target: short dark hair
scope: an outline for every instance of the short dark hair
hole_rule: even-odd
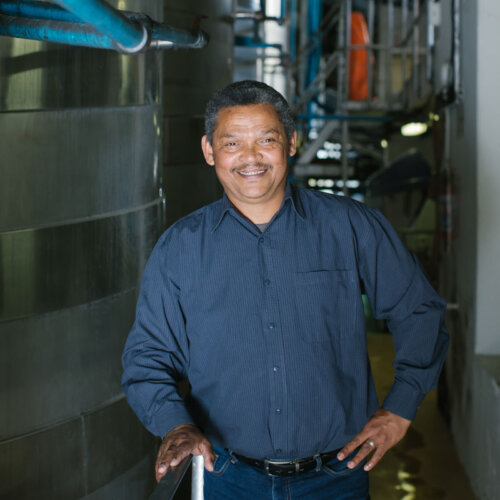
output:
[[[285,99],[278,91],[266,84],[261,82],[250,80],[245,80],[232,83],[216,92],[212,97],[206,106],[205,119],[205,133],[210,144],[212,143],[213,135],[216,125],[217,117],[220,110],[228,107],[261,104],[269,104],[273,106],[278,116],[279,120],[285,128],[286,135],[289,141],[295,129],[293,116],[289,106]]]

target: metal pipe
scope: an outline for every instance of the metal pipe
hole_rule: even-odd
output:
[[[63,21],[68,22],[81,23],[82,20],[70,12],[56,5],[38,1],[0,1],[0,13],[11,16],[53,20],[54,21]]]
[[[85,24],[81,23],[65,23],[59,21],[41,20],[25,18],[19,18],[0,14],[0,35],[35,40],[60,43],[77,46],[91,47],[105,49],[117,49],[116,45],[111,38],[98,32]]]
[[[407,87],[406,83],[407,77],[407,52],[406,48],[402,46],[401,51],[401,74],[403,89],[402,87],[403,97],[403,103],[407,103]],[[408,16],[408,0],[402,0],[401,11],[401,39],[398,41],[401,45],[406,37],[407,32]]]
[[[100,32],[115,40],[117,46],[125,52],[135,53],[141,51],[148,43],[149,35],[143,24],[139,25],[135,22],[129,19],[120,12],[112,7],[104,1],[96,0],[87,0],[83,2],[80,0],[56,0],[58,4],[72,12],[83,21],[88,23]]]
[[[373,73],[373,67],[374,53],[373,49],[369,48],[368,49],[367,71],[368,77],[368,92],[367,99],[370,101],[375,94],[374,90]],[[368,27],[369,39],[373,45],[375,41],[374,38],[375,29],[374,31],[375,9],[375,0],[369,0],[368,9]]]
[[[346,70],[345,55],[345,51],[342,50],[343,45],[347,43],[344,39],[345,23],[345,15],[344,17],[345,4],[346,3],[342,2],[340,8],[338,31],[338,35],[337,44],[339,48],[339,56],[337,79],[337,99],[336,106],[338,111],[341,105],[344,101],[343,90],[344,76],[343,74]]]
[[[136,53],[147,47],[158,49],[170,49],[203,48],[208,42],[208,36],[200,29],[191,32],[170,27],[157,22],[145,15],[133,12],[121,11],[120,14],[137,26],[144,35],[144,40],[150,42],[145,45],[141,44],[133,49],[125,48],[115,40],[83,22],[76,16],[55,5],[45,4],[41,2],[0,2],[0,35],[80,46],[104,49],[113,49],[125,53]],[[36,16],[34,18],[24,16]]]
[[[346,107],[349,99],[350,67],[350,51],[347,47],[351,42],[351,30],[352,8],[352,0],[346,0],[345,5],[346,5],[345,18],[345,98],[343,102],[344,108]]]
[[[178,29],[152,21],[151,22],[151,38],[150,47],[158,49],[166,49],[170,48],[175,49],[186,49],[190,48],[195,49],[204,48],[207,44],[209,39],[207,34],[201,30],[190,32]]]
[[[427,36],[426,59],[426,78],[428,82],[431,82],[433,73],[432,58],[433,48],[435,44],[435,30],[434,25],[431,19],[432,12],[431,11],[434,0],[427,0],[426,6],[427,12]]]
[[[389,110],[392,105],[392,65],[393,57],[392,48],[394,44],[394,0],[388,0],[387,9],[387,21],[388,25],[387,30],[387,40],[386,63],[386,102]]]
[[[286,20],[287,16],[287,0],[281,0],[280,13],[281,23],[282,23]]]
[[[191,500],[204,500],[204,459],[202,455],[194,456],[192,462],[192,477],[191,496]]]
[[[348,196],[349,192],[347,186],[347,182],[349,177],[348,164],[348,157],[347,152],[349,137],[349,122],[346,120],[342,122],[342,154],[341,159],[342,169],[343,191],[344,196]]]
[[[419,18],[419,0],[413,0],[413,36],[412,69],[413,91],[414,97],[417,97],[419,76],[418,73],[418,68],[419,56],[418,52],[419,42],[419,23],[417,22]]]
[[[460,101],[462,97],[461,66],[461,54],[460,56],[461,48],[460,36],[461,24],[461,13],[460,0],[453,0],[453,58],[454,80],[454,89],[456,98]]]
[[[251,19],[260,22],[270,21],[274,21],[279,23],[283,20],[281,18],[272,16],[265,16],[262,12],[238,12],[232,15],[233,18],[238,20],[245,19]]]
[[[290,28],[290,62],[294,64],[296,57],[296,40],[297,18],[297,0],[291,0]]]

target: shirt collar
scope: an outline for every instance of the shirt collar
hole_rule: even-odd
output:
[[[282,210],[286,202],[290,200],[292,206],[298,215],[302,218],[306,217],[302,202],[300,198],[300,194],[298,189],[287,182],[283,201],[280,210]],[[219,203],[214,215],[214,224],[212,232],[215,232],[220,225],[227,212],[234,208],[226,194],[224,193],[222,198]]]

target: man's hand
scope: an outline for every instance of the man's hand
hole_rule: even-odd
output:
[[[361,446],[357,454],[349,461],[347,466],[351,469],[356,467],[359,463],[373,451],[375,451],[369,461],[364,466],[364,471],[369,471],[378,463],[385,453],[402,439],[406,433],[412,421],[396,415],[385,409],[379,409],[370,419],[358,435],[356,436],[338,453],[337,458],[341,460],[354,451],[357,447]]]
[[[203,455],[205,468],[209,471],[213,471],[214,456],[210,442],[207,440],[196,426],[189,424],[184,424],[176,427],[169,432],[164,438],[158,452],[155,468],[155,476],[158,483],[170,467],[176,467],[183,459],[189,455]]]

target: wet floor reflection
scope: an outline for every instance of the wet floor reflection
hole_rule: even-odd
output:
[[[422,403],[416,418],[403,441],[387,453],[371,474],[371,500],[475,500],[464,471],[456,455],[449,432],[437,407],[436,392],[431,392]],[[378,394],[381,399],[387,392],[392,384],[392,361],[394,353],[390,334],[368,334],[368,342],[371,362]]]

